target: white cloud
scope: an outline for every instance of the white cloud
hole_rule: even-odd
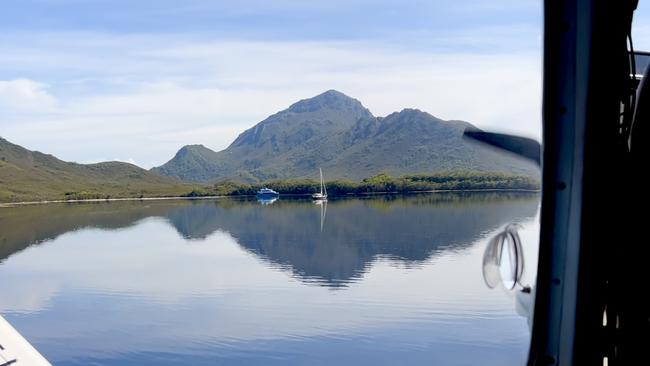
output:
[[[38,110],[46,110],[50,109],[56,105],[56,98],[47,91],[48,85],[28,79],[15,79],[6,81],[0,80],[0,106],[4,109],[10,109],[18,111],[34,108]]]

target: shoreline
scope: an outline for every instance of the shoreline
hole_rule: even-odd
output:
[[[0,208],[9,208],[23,206],[48,204],[59,203],[89,203],[108,202],[131,201],[151,201],[174,200],[203,200],[227,198],[242,197],[255,197],[255,195],[219,195],[215,196],[196,196],[192,197],[176,196],[154,197],[131,197],[119,198],[97,199],[65,200],[49,200],[33,201],[11,202],[0,203]],[[395,191],[379,192],[369,192],[353,193],[337,196],[331,196],[332,198],[345,197],[357,197],[379,195],[412,194],[427,193],[447,193],[470,192],[509,192],[532,193],[540,193],[542,190],[518,189],[463,189],[459,190],[435,190],[399,192]],[[302,194],[282,194],[279,196],[300,197],[311,196],[311,193],[306,193]]]
[[[0,208],[8,208],[16,206],[21,206],[36,205],[58,203],[82,203],[105,202],[128,201],[146,201],[169,200],[189,200],[212,199],[223,198],[232,196],[206,196],[194,197],[172,196],[165,196],[163,197],[130,197],[118,198],[96,199],[59,200],[49,200],[33,201],[11,202],[0,203]]]

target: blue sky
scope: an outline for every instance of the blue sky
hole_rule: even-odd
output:
[[[226,147],[240,132],[298,100],[309,97],[334,88],[358,99],[376,115],[384,115],[411,106],[445,119],[464,119],[484,128],[519,133],[534,137],[540,136],[541,60],[541,3],[537,1],[290,1],[108,0],[3,0],[0,15],[0,135],[25,147],[51,153],[67,161],[92,162],[107,160],[130,161],[147,168],[165,163],[184,144],[201,143],[217,151]],[[649,40],[644,27],[639,39]]]
[[[391,33],[416,32],[424,33],[462,31],[493,26],[529,25],[539,23],[539,7],[535,1],[507,1],[491,2],[469,1],[434,1],[430,0],[412,1],[372,0],[343,1],[249,0],[230,1],[198,0],[92,0],[4,0],[0,28],[7,30],[55,30],[64,31],[91,30],[115,33],[153,33],[164,34],[187,33],[204,33],[209,37],[275,40],[316,40],[383,39]]]

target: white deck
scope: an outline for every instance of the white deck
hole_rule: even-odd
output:
[[[3,318],[0,315],[0,366],[52,366],[25,338],[24,338]]]

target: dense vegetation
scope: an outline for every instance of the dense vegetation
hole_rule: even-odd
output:
[[[432,174],[407,175],[400,177],[393,177],[385,173],[357,182],[346,180],[334,180],[326,183],[327,191],[330,196],[354,195],[376,193],[399,193],[423,191],[446,190],[536,190],[540,189],[540,182],[527,176],[499,173],[468,172],[444,172]],[[279,180],[271,181],[261,184],[249,184],[230,181],[219,182],[210,187],[194,190],[185,196],[235,195],[254,195],[261,187],[267,187],[275,190],[282,194],[310,194],[317,191],[319,182],[309,179],[295,179],[291,180]]]

